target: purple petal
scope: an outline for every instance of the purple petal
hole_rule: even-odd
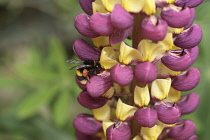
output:
[[[113,83],[111,80],[110,74],[109,76],[92,76],[88,82],[87,81],[86,87],[88,92],[90,96],[95,97],[99,97],[103,94],[110,89]]]
[[[187,49],[188,53],[189,52],[191,59],[191,65],[195,62],[198,56],[199,52],[199,47],[197,46],[190,49]]]
[[[177,11],[174,7],[174,9],[171,7],[165,7],[162,9],[161,16],[166,22],[167,20],[168,25],[175,28],[181,28],[187,25],[188,24],[191,17],[190,10],[188,7],[186,7],[183,9],[179,11]]]
[[[174,43],[175,45],[181,48],[187,49],[192,48],[198,45],[200,42],[202,38],[202,31],[201,27],[197,24],[193,25],[193,26],[188,29],[190,30],[185,31],[180,34],[175,38]]]
[[[134,115],[137,122],[140,126],[145,127],[149,127],[149,128],[153,127],[156,123],[158,119],[157,112],[156,110],[149,108],[141,108],[143,109],[138,109],[135,113]]]
[[[115,45],[121,42],[127,38],[129,35],[130,37],[131,32],[132,34],[133,27],[131,27],[125,30],[122,30],[116,29],[114,32],[110,37],[110,43],[111,45]]]
[[[101,138],[94,135],[88,135],[81,132],[77,130],[76,131],[75,133],[77,140],[101,140]]]
[[[141,27],[142,27],[142,30],[144,37],[150,40],[155,41],[160,41],[164,39],[167,33],[168,29],[168,27],[167,22],[161,19],[154,16],[149,17],[151,18],[145,18],[143,19]]]
[[[154,109],[157,111],[158,117],[158,119],[162,122],[166,124],[172,124],[176,123],[179,119],[181,115],[181,114],[180,110],[178,106],[171,103],[167,103],[159,102],[161,103],[157,103],[154,105]]]
[[[204,0],[176,0],[175,3],[176,5],[180,7],[184,7],[184,6],[192,8],[197,6],[201,4]]]
[[[98,13],[94,13],[90,18],[90,25],[93,31],[102,36],[109,36],[114,32],[115,28],[112,24],[111,22],[111,18],[110,14],[104,14]]]
[[[81,114],[77,116],[76,116],[73,123],[74,127],[79,131],[83,133],[88,135],[92,135],[98,133],[101,129],[102,131],[102,126],[101,122],[97,121],[92,115],[86,114]]]
[[[106,132],[106,136],[107,140],[128,140],[130,138],[131,134],[131,130],[128,124],[126,123],[128,122],[119,122],[118,124],[114,124],[107,128]]]
[[[74,43],[73,48],[75,53],[79,59],[84,60],[90,60],[99,61],[100,57],[100,52],[98,51],[84,40],[81,38],[77,39]]]
[[[125,10],[121,5],[117,4],[116,4],[111,14],[111,21],[114,27],[118,29],[126,29],[132,26],[133,26],[134,20],[133,22],[133,18],[130,14],[130,13]]]
[[[136,66],[134,70],[134,74],[137,80],[142,83],[147,84],[145,83],[150,83],[156,79],[157,78],[158,70],[156,66],[150,62],[149,61],[147,62],[140,63],[137,65]]]
[[[184,26],[184,29],[186,29],[190,27],[193,23],[195,19],[196,14],[196,10],[194,8],[190,8],[190,14],[191,14],[188,24]]]
[[[107,99],[101,98],[93,98],[93,97],[89,95],[87,91],[82,91],[77,98],[78,102],[84,107],[86,108],[93,109],[99,108],[101,107],[106,103]]]
[[[90,24],[90,20],[88,16],[84,14],[80,14],[76,16],[74,23],[75,27],[78,31],[79,33],[86,37],[93,38],[97,37],[100,35],[96,33],[91,29]]]
[[[180,121],[176,123],[178,124],[172,127],[167,130],[166,130],[168,134],[168,137],[176,140],[186,140],[190,137],[193,136],[195,131],[196,131],[196,127],[193,121],[189,120],[180,120]]]
[[[200,73],[198,69],[193,67],[194,68],[191,68],[179,75],[173,79],[172,83],[172,87],[177,90],[182,91],[187,91],[192,89],[196,87],[200,80]]]
[[[192,65],[191,58],[191,57],[188,51],[187,50],[183,50],[182,49],[178,50],[173,50],[171,51],[161,58],[162,63],[170,69],[176,71],[183,71],[190,67],[191,63]]]
[[[200,99],[199,95],[196,93],[189,93],[189,94],[182,96],[180,100],[176,103],[179,107],[181,111],[181,113],[182,115],[191,113],[192,112],[198,107]]]
[[[93,14],[92,3],[93,2],[96,0],[79,0],[80,5],[84,12],[88,14],[88,15],[92,15]]]
[[[117,64],[110,69],[110,74],[112,81],[120,85],[121,86],[126,86],[131,83],[131,82],[133,79],[133,71],[130,67],[123,65]]]

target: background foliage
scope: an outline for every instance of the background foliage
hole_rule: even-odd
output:
[[[77,104],[76,98],[80,91],[74,81],[75,71],[68,71],[73,65],[66,63],[66,59],[74,58],[73,54],[72,45],[77,38],[81,37],[73,25],[74,17],[78,14],[83,12],[80,8],[77,0],[0,0],[0,140],[74,140],[74,130],[72,126],[72,119],[79,113],[88,111]],[[194,66],[199,68],[201,72],[201,83],[191,91],[199,93],[201,100],[199,108],[194,113],[182,117],[191,119],[195,121],[197,125],[197,133],[200,140],[209,140],[210,134],[206,128],[210,127],[210,106],[209,102],[210,98],[209,90],[210,78],[210,54],[209,56],[210,49],[208,41],[210,34],[210,8],[210,0],[205,0],[203,4],[197,8],[197,14],[195,23],[202,25],[204,37],[199,46],[200,48],[200,56]]]

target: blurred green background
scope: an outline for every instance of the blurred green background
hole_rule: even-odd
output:
[[[72,47],[73,41],[82,36],[78,33],[74,27],[74,17],[78,14],[83,12],[80,7],[77,0],[0,0],[0,140],[74,140],[74,130],[72,126],[72,121],[75,116],[82,112],[87,112],[87,110],[80,106],[77,102],[76,98],[80,91],[74,81],[75,71],[68,71],[73,66],[65,61],[74,57]],[[193,113],[188,115],[182,117],[187,118],[195,121],[197,126],[197,134],[199,140],[209,140],[210,136],[208,128],[210,125],[210,106],[209,102],[210,98],[209,88],[210,80],[210,49],[208,41],[210,34],[210,1],[206,0],[203,4],[196,8],[197,12],[195,23],[202,25],[204,37],[199,46],[200,48],[200,55],[194,66],[199,68],[201,72],[201,83],[191,91],[199,93],[201,100],[199,108]]]

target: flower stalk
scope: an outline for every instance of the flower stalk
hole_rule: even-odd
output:
[[[195,62],[198,56],[199,49],[198,45],[202,38],[202,29],[198,24],[192,25],[195,15],[195,7],[202,3],[202,0],[116,0],[80,0],[80,5],[86,14],[79,14],[75,19],[75,26],[79,33],[86,37],[91,38],[94,46],[90,45],[84,39],[77,39],[73,46],[75,53],[80,60],[84,61],[83,64],[76,69],[76,81],[83,91],[78,95],[78,102],[84,107],[92,110],[92,115],[88,114],[81,114],[75,117],[74,124],[78,140],[83,140],[87,139],[94,140],[163,140],[170,139],[181,140],[197,138],[195,134],[196,127],[193,121],[180,119],[182,115],[191,113],[196,109],[199,104],[199,95],[193,92],[186,95],[181,95],[181,91],[186,91],[191,90],[197,86],[200,80],[200,73],[198,69],[190,66]],[[125,39],[130,39],[132,43],[130,44],[125,43]],[[181,137],[178,133],[182,133]]]

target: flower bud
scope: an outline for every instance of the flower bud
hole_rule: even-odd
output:
[[[186,7],[183,9],[179,8],[181,7],[176,7],[171,5],[170,7],[168,6],[169,7],[164,7],[162,10],[161,14],[162,20],[163,18],[166,22],[167,20],[168,25],[175,28],[181,28],[187,25],[191,17],[190,10],[188,7]]]
[[[86,114],[79,114],[79,115],[75,117],[73,124],[76,129],[77,130],[83,133],[88,135],[92,135],[97,133],[102,130],[102,126],[101,122],[97,121],[95,118],[94,119],[92,115]]]
[[[87,15],[83,14],[80,14],[76,16],[74,23],[74,25],[78,32],[86,37],[93,38],[95,38],[99,36],[100,35],[96,33],[91,29],[90,24],[90,19]]]
[[[111,14],[111,21],[114,27],[118,29],[126,29],[132,26],[134,22],[133,19],[133,18],[130,14],[130,13],[125,10],[121,5],[117,4],[116,4]]]
[[[131,135],[131,131],[129,125],[128,126],[127,122],[118,122],[116,125],[116,123],[108,127],[106,131],[106,136],[107,140],[127,140],[129,139]]]
[[[100,57],[100,52],[98,51],[84,40],[81,38],[77,39],[74,43],[73,48],[75,53],[79,59],[84,60],[90,60],[99,61]]]
[[[92,10],[93,12],[92,6],[92,2],[96,1],[94,0],[79,0],[80,5],[84,12],[88,14],[88,15],[92,15],[93,14]]]
[[[189,93],[189,94],[182,96],[180,100],[177,102],[176,103],[179,108],[180,108],[182,116],[183,115],[188,114],[192,112],[198,107],[200,99],[198,94],[196,93]]]
[[[175,50],[169,51],[166,55],[161,58],[161,62],[167,67],[172,70],[177,71],[183,71],[190,67],[191,63],[191,57],[189,53],[190,52],[186,52],[188,51],[186,50],[178,49],[180,50]]]
[[[176,140],[185,140],[194,135],[195,130],[196,132],[196,127],[193,121],[189,120],[180,120],[176,125],[166,130],[167,134],[168,132],[168,137]]]
[[[140,126],[145,127],[149,127],[149,128],[153,127],[156,123],[158,118],[157,113],[157,111],[153,109],[149,108],[141,108],[143,109],[138,109],[135,113],[134,115],[137,122]]]
[[[106,75],[108,76],[92,76],[88,82],[87,81],[86,87],[88,92],[90,96],[95,97],[99,97],[111,88],[112,84],[113,84],[111,80],[110,75]]]
[[[186,6],[187,7],[191,7],[189,8],[195,7],[199,5],[204,1],[202,0],[176,0],[175,3],[177,6],[182,7]]]
[[[200,73],[198,69],[193,67],[194,68],[191,68],[179,75],[173,79],[172,83],[172,87],[177,90],[182,91],[187,91],[192,89],[196,87],[200,80]]]
[[[160,41],[164,39],[167,33],[168,27],[167,22],[162,19],[158,18],[154,16],[150,16],[150,18],[144,18],[142,22],[142,26],[141,24],[143,34],[145,38],[153,41]]]
[[[148,61],[146,62],[145,62],[137,64],[134,70],[134,74],[137,80],[142,83],[150,83],[156,79],[158,73],[158,69],[155,66],[155,65]]]
[[[82,91],[77,98],[78,101],[83,107],[91,109],[94,109],[102,107],[106,102],[107,100],[103,98],[93,98],[93,97],[89,95],[87,91]]]
[[[183,32],[176,37],[174,41],[174,44],[179,47],[186,49],[192,48],[198,45],[200,42],[202,38],[202,31],[201,27],[197,24],[194,25],[187,30]]]
[[[184,29],[188,29],[193,23],[195,19],[196,14],[196,10],[194,8],[190,8],[190,13],[191,15],[187,25],[184,26]]]
[[[91,27],[93,31],[102,36],[109,36],[113,33],[115,29],[111,22],[111,18],[110,14],[104,14],[98,13],[94,13],[90,18],[90,27]]]
[[[111,68],[110,70],[110,74],[112,81],[120,85],[121,86],[126,86],[132,81],[133,77],[134,73],[133,75],[133,70],[129,67],[125,65],[116,64],[116,65]]]
[[[162,122],[166,124],[172,124],[176,123],[179,119],[181,115],[181,114],[180,110],[178,106],[168,102],[164,103],[162,102],[158,102],[160,103],[156,103],[154,106],[154,109],[157,111],[158,119]]]

